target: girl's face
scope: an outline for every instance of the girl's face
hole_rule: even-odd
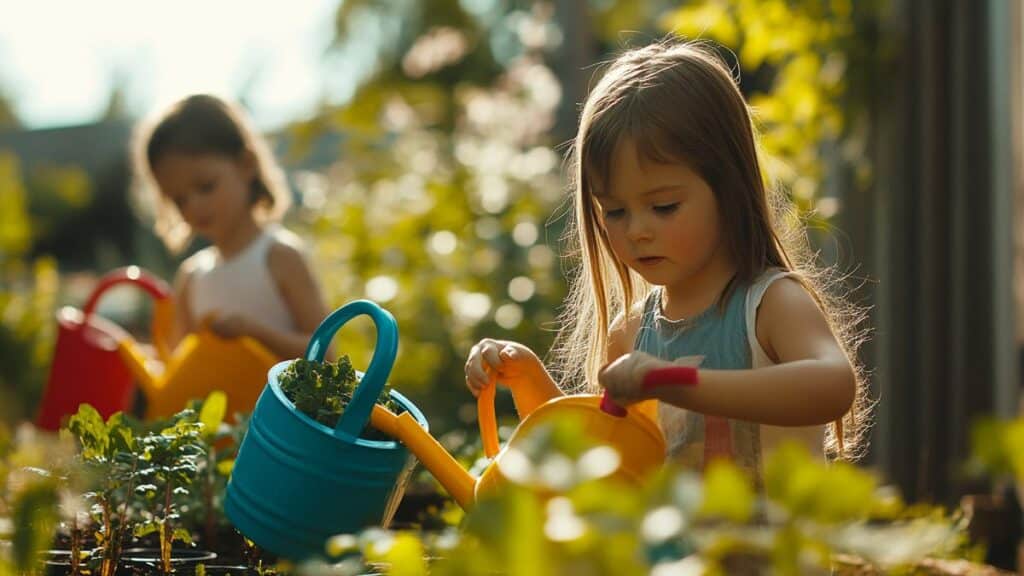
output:
[[[680,288],[684,290],[695,280],[711,271],[721,272],[729,263],[721,237],[718,202],[709,184],[685,163],[660,164],[643,158],[632,141],[627,139],[618,144],[612,156],[607,189],[595,197],[612,250],[617,258],[653,285],[664,286],[670,295]]]
[[[253,165],[244,154],[238,159],[213,153],[190,154],[171,152],[159,158],[153,167],[154,176],[162,193],[175,204],[182,218],[196,234],[216,244],[228,237],[243,224],[252,219],[251,200],[251,183],[255,174]]]

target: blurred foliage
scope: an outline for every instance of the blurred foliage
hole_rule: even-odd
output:
[[[430,415],[434,430],[451,428],[459,404],[473,400],[463,387],[463,362],[470,345],[483,336],[516,338],[544,353],[553,334],[543,328],[553,320],[565,289],[552,242],[561,232],[554,225],[548,238],[545,224],[561,196],[558,156],[547,137],[560,96],[559,82],[542,59],[547,46],[544,36],[523,38],[521,56],[498,69],[480,41],[489,36],[484,22],[464,14],[456,1],[418,3],[405,14],[420,33],[410,34],[401,46],[409,46],[405,54],[382,51],[380,68],[346,106],[325,110],[317,119],[294,127],[296,139],[332,130],[344,135],[340,159],[323,175],[305,174],[298,178],[301,200],[298,212],[317,249],[316,266],[333,306],[364,296],[382,304],[397,318],[400,336],[399,355],[390,380]],[[373,346],[369,331],[353,344],[348,330],[341,330],[339,352],[350,355],[356,367],[366,366]],[[345,3],[339,26],[355,26],[366,10],[387,11],[397,9],[391,3]],[[523,30],[548,29],[551,11],[512,11],[503,18],[519,21]],[[466,28],[431,27],[435,22],[463,22]],[[499,19],[490,28],[510,25]]]
[[[37,230],[30,215],[28,193],[21,176],[18,161],[12,154],[0,152],[0,421],[10,421],[31,416],[41,396],[52,351],[55,325],[54,314],[58,283],[56,264],[51,258],[41,258],[31,262],[28,257]]]
[[[801,214],[817,225],[825,225],[841,208],[834,194],[824,193],[831,180],[847,177],[835,173],[836,169],[850,170],[853,189],[860,192],[871,183],[871,162],[866,152],[872,75],[885,65],[889,50],[879,35],[880,20],[888,0],[692,0],[684,2],[624,2],[591,0],[594,30],[603,47],[613,52],[623,45],[639,44],[666,32],[688,39],[714,41],[724,48],[722,55],[735,70],[741,88],[755,112],[755,120],[761,132],[762,159],[771,181],[791,194]]]
[[[971,434],[971,457],[968,463],[968,468],[970,472],[987,474],[999,478],[1011,478],[1022,488],[1021,494],[1024,495],[1024,417],[1013,420],[999,420],[991,418],[985,418],[974,423]]]
[[[0,539],[10,542],[10,548],[0,548],[0,576],[30,573],[36,566],[39,553],[51,546],[58,523],[70,517],[77,517],[83,509],[81,498],[86,477],[75,461],[74,444],[67,438],[38,432],[27,424],[20,426],[14,434],[0,421]]]
[[[50,238],[56,235],[59,230],[88,208],[93,199],[92,181],[85,170],[77,166],[47,165],[38,165],[29,173],[25,183],[29,198],[28,208],[32,223],[34,244],[50,244]]]
[[[619,484],[610,475],[618,463],[615,453],[588,440],[578,422],[560,421],[532,430],[530,461],[532,473],[509,474],[506,488],[468,512],[458,527],[438,532],[389,532],[373,529],[356,536],[336,536],[326,544],[331,555],[354,552],[385,573],[452,575],[492,573],[513,574],[729,574],[734,573],[825,574],[844,563],[856,565],[858,574],[874,573],[869,567],[892,573],[934,573],[921,568],[929,558],[963,557],[966,550],[963,518],[935,508],[909,508],[865,471],[844,463],[825,465],[797,445],[787,446],[767,459],[766,491],[758,494],[742,471],[727,461],[716,462],[702,478],[690,471],[668,468],[640,488]],[[323,567],[305,566],[303,572],[319,574]],[[344,562],[331,574],[344,574]]]

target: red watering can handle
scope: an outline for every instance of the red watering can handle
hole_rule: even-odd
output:
[[[696,367],[686,366],[670,366],[672,367],[659,368],[651,370],[645,375],[642,384],[643,390],[650,390],[658,387],[671,385],[686,386],[695,386],[698,382],[698,372]],[[626,409],[611,399],[606,389],[602,397],[600,405],[601,410],[616,417],[624,417],[627,413]]]
[[[171,290],[166,282],[137,266],[128,266],[113,270],[102,277],[83,307],[83,321],[87,323],[94,312],[100,298],[107,290],[116,285],[124,283],[130,283],[143,289],[151,295],[157,302],[158,308],[155,312],[153,335],[154,344],[162,356],[169,353],[165,330],[158,329],[158,325],[169,321],[170,310],[165,310],[166,304],[170,302]]]

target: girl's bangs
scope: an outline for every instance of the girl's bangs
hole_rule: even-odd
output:
[[[666,122],[660,121],[652,115],[643,113],[642,106],[630,105],[611,109],[593,123],[585,139],[583,147],[583,167],[591,194],[599,196],[606,193],[610,176],[610,170],[617,145],[626,137],[634,143],[640,161],[661,164],[680,163],[692,164],[692,151],[687,148],[681,135],[670,130]]]

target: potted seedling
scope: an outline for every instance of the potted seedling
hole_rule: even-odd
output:
[[[115,413],[106,420],[90,405],[82,403],[77,413],[70,418],[66,428],[77,440],[80,446],[80,458],[85,467],[96,481],[95,489],[85,494],[86,499],[91,502],[91,514],[98,527],[95,533],[97,544],[91,556],[98,564],[97,575],[102,576],[114,576],[118,565],[126,538],[131,534],[131,518],[130,503],[141,468],[145,463],[147,456],[139,442],[134,430],[121,413]],[[72,529],[72,559],[77,558],[76,550],[79,529]]]
[[[135,489],[135,493],[143,497],[150,507],[144,519],[136,525],[134,533],[137,538],[156,533],[159,544],[159,557],[155,563],[165,575],[174,572],[174,564],[193,563],[215,558],[213,553],[198,553],[178,554],[176,558],[172,558],[172,545],[176,541],[192,544],[191,532],[177,522],[180,518],[180,502],[187,498],[199,471],[200,463],[205,456],[205,450],[201,440],[203,425],[197,421],[194,411],[186,409],[174,416],[171,425],[157,432],[150,432],[137,439],[147,459],[138,472],[140,482]],[[155,559],[136,553],[129,560],[133,563],[151,564]]]

